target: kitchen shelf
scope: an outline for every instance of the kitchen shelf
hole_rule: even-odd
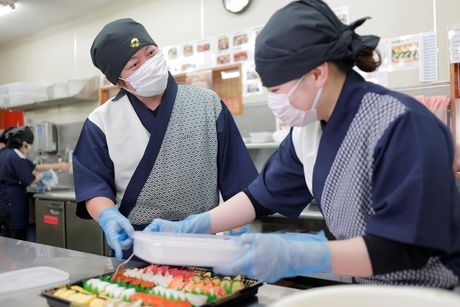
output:
[[[59,106],[68,106],[76,103],[87,102],[97,102],[97,96],[99,84],[99,77],[93,77],[88,79],[70,80],[71,81],[75,81],[78,83],[69,88],[69,91],[65,92],[70,96],[66,96],[61,91],[59,95],[53,92],[53,87],[48,87],[48,92],[52,92],[50,98],[45,100],[29,102],[21,105],[8,105],[6,109],[13,110],[29,111],[41,109],[51,108]],[[61,98],[51,98],[56,96]]]
[[[218,66],[213,68],[197,70],[189,73],[190,75],[204,73],[210,70],[212,81],[212,88],[222,100],[233,115],[239,115],[243,113],[242,79],[242,71],[241,64],[232,64],[230,65]],[[99,88],[98,99],[101,105],[117,94],[120,89],[112,85],[107,85]],[[188,73],[181,73],[173,75],[174,78],[178,84],[187,84],[194,83],[187,77]],[[229,72],[236,73],[236,77],[224,79],[222,75]]]
[[[206,69],[197,70],[189,73],[191,76],[209,71],[210,70],[212,82],[212,89],[226,105],[232,115],[239,115],[243,114],[242,76],[242,68],[240,63],[236,64],[232,64],[214,67]],[[188,73],[180,73],[173,76],[178,84],[194,84],[192,80],[187,77]],[[236,77],[227,78],[223,77],[227,73],[234,73]]]
[[[264,143],[245,143],[247,149],[256,149],[273,148],[278,148],[280,144],[275,142],[268,142]]]
[[[106,86],[100,87],[98,90],[98,100],[100,105],[101,105],[108,101],[108,100],[116,95],[120,89],[120,88],[117,87],[112,85],[108,85]]]
[[[76,103],[84,102],[97,101],[97,97],[91,98],[79,98],[76,94],[76,96],[65,97],[63,98],[40,101],[18,106],[10,107],[7,109],[14,110],[29,111],[41,109],[50,108],[58,106],[63,106],[70,105]]]

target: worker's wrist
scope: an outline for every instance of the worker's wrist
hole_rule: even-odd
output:
[[[109,207],[105,207],[100,210],[98,214],[98,222],[101,223],[101,222],[103,223],[107,215],[116,214],[120,214],[118,209],[119,208],[115,206],[111,206]],[[101,220],[102,218],[102,222]]]
[[[186,222],[184,231],[183,232],[197,233],[201,233],[208,234],[211,232],[211,218],[209,213],[208,211],[200,214],[192,215],[188,217],[184,220]]]
[[[327,238],[323,235],[325,234],[321,232],[315,235],[305,234],[305,240],[290,240],[291,242],[292,253],[290,253],[291,259],[291,270],[299,273],[297,274],[322,273],[332,273],[332,267],[329,247]]]

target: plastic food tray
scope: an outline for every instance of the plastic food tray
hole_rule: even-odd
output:
[[[3,273],[0,273],[0,296],[10,295],[14,292],[18,292],[41,287],[54,285],[67,282],[69,278],[69,273],[52,267],[42,266],[28,268],[15,270]]]
[[[166,233],[142,232],[135,232],[134,237],[134,246],[133,251],[136,256],[146,261],[151,263],[188,266],[213,267],[226,264],[242,256],[249,249],[249,245],[240,245],[235,237],[230,236],[212,235],[188,234]]]
[[[217,306],[221,307],[230,306],[238,306],[242,302],[246,301],[254,297],[257,293],[258,289],[263,283],[253,279],[242,277],[241,281],[243,282],[244,288],[234,293],[216,301],[200,306],[203,307],[213,307]],[[47,289],[42,291],[41,295],[46,298],[49,306],[54,307],[65,307],[82,306],[59,297],[54,296],[53,293],[63,286]],[[176,268],[196,272],[208,272],[208,270],[201,268],[177,266],[170,266],[171,269]],[[78,286],[83,287],[83,283],[87,280],[99,277],[102,275],[98,275],[78,281],[74,283],[65,285],[68,287],[73,286]],[[113,273],[103,274],[102,276],[111,276]],[[213,274],[213,276],[219,276],[221,275]]]

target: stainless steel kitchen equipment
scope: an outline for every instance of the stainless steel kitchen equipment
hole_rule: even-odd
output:
[[[48,200],[36,199],[36,239],[38,243],[40,243],[57,247],[66,247],[65,228],[65,202],[56,200]]]
[[[58,150],[58,142],[57,127],[53,124],[49,122],[43,122],[35,125],[35,138],[36,140],[34,146],[34,150],[38,152],[52,153],[56,153]]]
[[[73,201],[67,201],[65,210],[66,220],[65,226],[66,240],[66,248],[79,251],[91,253],[93,254],[104,255],[105,253],[103,232],[97,222],[93,220],[88,220],[80,218],[75,214],[77,204]]]

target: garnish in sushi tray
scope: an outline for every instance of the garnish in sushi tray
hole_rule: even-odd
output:
[[[240,276],[232,277],[220,277],[201,269],[181,268],[153,265],[142,268],[135,268],[120,270],[114,275],[105,275],[89,279],[82,283],[82,287],[76,285],[60,287],[50,294],[55,297],[61,298],[80,305],[91,306],[146,306],[185,307],[200,306],[218,301],[256,283],[256,281],[245,279]]]

